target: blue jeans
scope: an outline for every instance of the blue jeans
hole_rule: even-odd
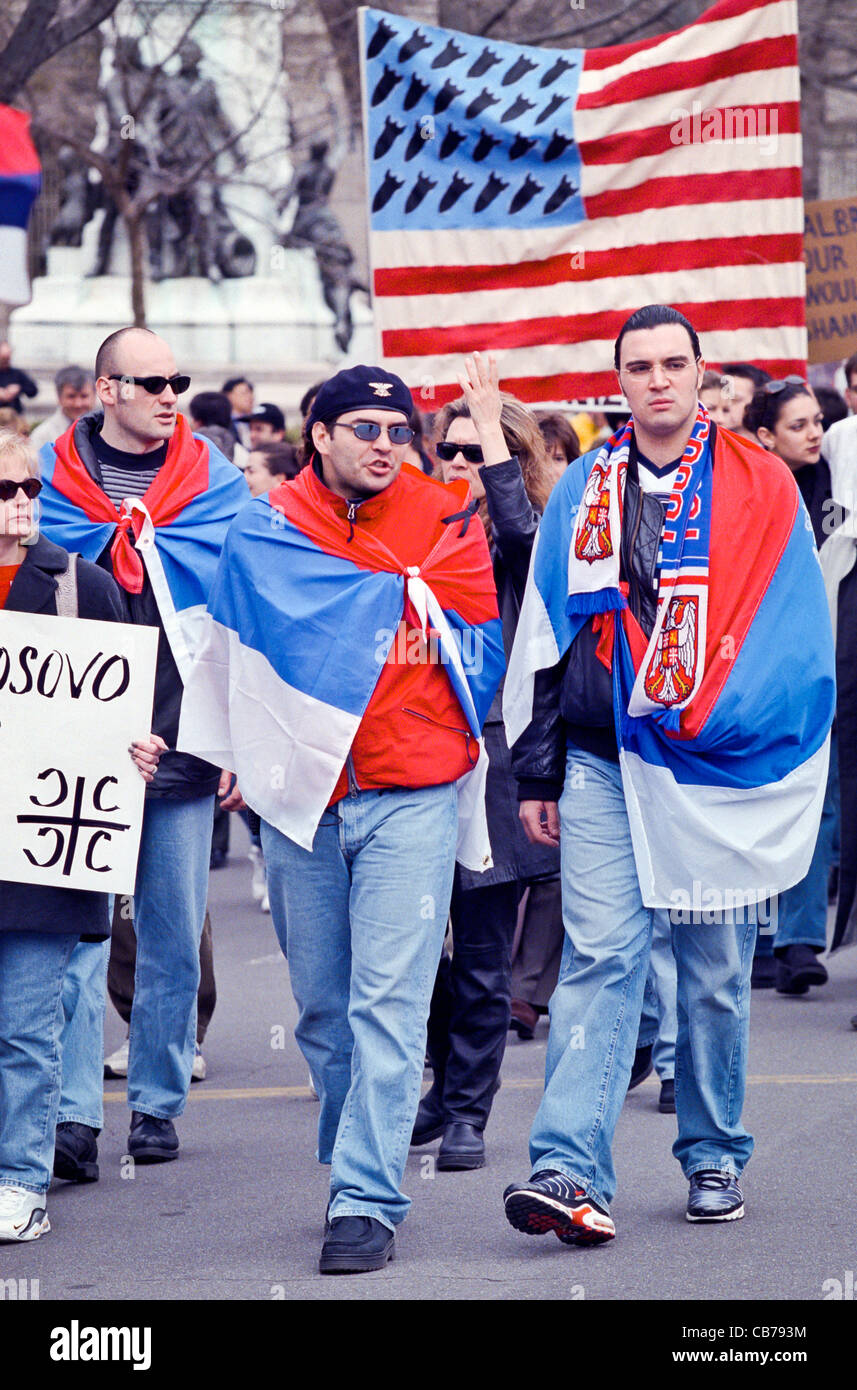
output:
[[[263,821],[262,841],[274,927],[288,961],[292,989],[300,1012],[295,1036],[309,1067],[320,1101],[317,1157],[331,1166],[330,1216],[369,1215],[392,1229],[405,1218],[411,1202],[400,1190],[420,1094],[426,1042],[426,1021],[449,911],[457,833],[457,789],[453,783],[412,790],[364,791],[348,795],[324,813],[309,853]]]
[[[839,764],[835,732],[831,739],[830,760],[827,784],[819,831],[811,864],[806,876],[803,880],[779,896],[776,934],[772,941],[772,950],[777,952],[791,945],[804,944],[823,952],[827,942],[828,886],[831,867],[836,858],[840,809]]]
[[[612,1138],[627,1089],[636,1048],[651,944],[653,911],[642,904],[619,766],[581,750],[569,749],[565,788],[560,802],[563,914],[566,937],[558,985],[551,1001],[545,1092],[531,1132],[530,1153],[533,1169],[557,1169],[576,1181],[600,1207],[608,1208],[616,1187],[611,1150]],[[687,1177],[704,1168],[740,1174],[752,1151],[752,1140],[741,1124],[749,1024],[750,975],[755,937],[755,910],[746,909],[747,922],[692,923],[671,928],[677,972],[676,1094],[678,1137],[672,1149]]]
[[[134,923],[137,942],[135,989],[129,1032],[128,1101],[131,1110],[161,1118],[175,1118],[184,1111],[195,1051],[197,997],[200,975],[199,952],[206,907],[214,806],[214,795],[190,800],[151,798],[146,801],[134,899]]]
[[[162,1118],[174,1118],[182,1113],[186,1102],[195,1051],[197,993],[199,982],[199,945],[205,916],[214,803],[213,795],[190,800],[146,799],[134,897],[134,912],[137,947],[134,999],[129,1034],[128,1102],[132,1110]],[[93,1088],[103,1077],[103,1029],[98,1028],[98,1082],[94,1080],[94,1039],[73,1046],[63,1065],[63,1119],[78,1118],[66,1112],[75,1104],[80,1111],[92,1106]],[[74,971],[75,999],[66,1024],[73,1038],[81,1039],[84,1030],[78,1027],[78,1010],[84,1021],[104,1017],[107,951],[102,972],[94,957]]]
[[[63,978],[79,936],[29,932],[1,932],[0,937],[0,1183],[17,1186],[39,1194],[46,1193],[51,1182],[57,1118],[60,1096],[61,1064],[60,1035],[63,1022],[62,996]]]
[[[645,988],[637,1047],[653,1046],[652,1059],[660,1081],[675,1078],[675,1047],[677,1028],[676,983],[676,965],[673,953],[668,910],[654,910],[649,967]]]
[[[72,954],[63,982],[62,1003],[65,1021],[61,1037],[62,1067],[62,1089],[57,1123],[78,1122],[100,1131],[103,1127],[103,1094],[104,1052],[103,1037],[107,971],[110,952],[110,939],[102,942],[79,942]]]

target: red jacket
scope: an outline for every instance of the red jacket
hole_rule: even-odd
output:
[[[333,804],[353,789],[432,786],[456,780],[476,765],[479,751],[444,665],[436,660],[436,645],[426,645],[415,611],[408,600],[403,617],[329,803]],[[270,504],[289,513],[302,504],[323,513],[322,525],[335,521],[330,537],[338,552],[370,567],[358,550],[360,533],[369,533],[390,551],[402,568],[421,567],[446,530],[443,519],[461,511],[470,498],[466,483],[444,485],[406,464],[390,487],[356,507],[352,524],[348,519],[349,503],[326,487],[310,465],[293,481],[269,493]],[[485,622],[498,616],[490,557],[482,523],[475,515],[469,521],[464,552],[456,561],[458,568],[431,579],[431,587],[443,607],[454,607],[467,622]],[[384,643],[384,634],[378,633],[378,646]]]

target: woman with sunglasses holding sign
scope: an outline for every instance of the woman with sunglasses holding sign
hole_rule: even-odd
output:
[[[0,882],[0,1241],[31,1241],[50,1231],[45,1198],[54,1165],[54,1139],[60,1099],[60,1063],[63,1047],[71,1051],[86,1045],[79,1028],[73,1037],[68,1026],[63,1029],[62,991],[72,953],[79,940],[102,941],[110,935],[107,894],[17,882]],[[68,606],[58,598],[69,566],[69,553],[38,533],[33,508],[42,487],[30,445],[18,435],[0,432],[0,610],[54,615]],[[125,618],[118,588],[111,576],[79,557],[76,562],[77,616],[120,623]],[[129,752],[146,783],[153,778],[164,743],[152,735],[133,744]],[[101,1114],[92,1119],[100,1127]]]
[[[443,1136],[437,1163],[441,1170],[475,1169],[485,1164],[484,1130],[498,1082],[510,1018],[511,975],[510,958],[519,902],[527,880],[559,872],[559,851],[529,844],[518,820],[517,794],[502,722],[502,685],[489,711],[483,732],[489,757],[486,804],[494,867],[480,874],[457,865],[451,906],[453,955],[442,959],[429,1018],[429,1054],[434,1072],[433,1086],[419,1107],[412,1142],[422,1144]],[[496,359],[475,354],[466,359],[460,381],[463,397],[442,408],[435,425],[440,439],[435,446],[445,482],[466,478],[488,536],[507,658],[513,641],[539,517],[550,491],[549,460],[536,417],[517,400],[499,391]]]

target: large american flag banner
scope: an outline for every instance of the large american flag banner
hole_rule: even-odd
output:
[[[615,392],[611,345],[626,316],[646,303],[664,302],[682,310],[698,330],[708,362],[752,361],[778,376],[807,370],[796,0],[721,0],[690,26],[662,36],[609,48],[559,50],[515,45],[424,25],[379,10],[361,10],[361,43],[374,311],[380,355],[431,406],[457,396],[461,354],[476,349],[497,352],[503,387],[525,401],[563,401]]]

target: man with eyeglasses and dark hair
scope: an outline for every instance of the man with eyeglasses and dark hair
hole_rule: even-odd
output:
[[[227,526],[246,500],[244,479],[209,440],[194,436],[178,408],[178,397],[189,389],[190,377],[178,371],[168,343],[147,329],[128,327],[111,334],[99,348],[95,365],[96,389],[104,414],[84,416],[41,452],[41,526],[48,538],[106,569],[118,581],[129,621],[159,628],[152,729],[169,747],[147,792],[134,901],[137,959],[128,1069],[128,1098],[132,1113],[128,1152],[141,1164],[176,1159],[179,1145],[172,1121],[184,1109],[194,1058],[200,939],[205,913],[213,812],[221,770],[175,749],[184,682]],[[103,1069],[102,1036],[108,950],[83,943],[73,957],[65,1007],[73,1022],[63,1058],[63,1093],[57,1137],[56,1174],[76,1182],[95,1180]]]
[[[672,1151],[689,1183],[686,1218],[695,1223],[734,1221],[745,1215],[740,1177],[754,1146],[741,1118],[747,1065],[750,982],[756,926],[768,899],[802,879],[810,863],[824,798],[834,697],[833,650],[825,595],[811,533],[796,483],[783,463],[713,422],[697,397],[705,372],[697,333],[683,314],[668,305],[648,305],[628,318],[616,339],[614,362],[632,419],[601,447],[570,464],[551,495],[540,526],[505,685],[504,712],[524,827],[532,842],[560,846],[565,949],[550,1012],[545,1091],[530,1136],[531,1177],[504,1192],[506,1219],[525,1234],[555,1233],[564,1244],[597,1244],[616,1235],[609,1208],[616,1188],[611,1142],[632,1074],[655,921],[667,917],[678,978],[675,1092],[678,1132]]]
[[[459,783],[467,777],[478,811],[485,758],[478,738],[505,661],[486,536],[464,481],[445,486],[402,461],[415,433],[408,421],[414,404],[405,382],[384,368],[360,365],[336,374],[318,390],[307,425],[313,455],[296,478],[254,499],[230,527],[209,609],[209,631],[188,684],[179,742],[204,756],[218,747],[241,787],[223,805],[240,810],[240,794],[259,815],[271,912],[300,1012],[296,1034],[319,1097],[318,1159],[332,1168],[320,1273],[380,1270],[394,1255],[394,1233],[411,1204],[400,1189],[420,1094],[428,1011],[447,921],[456,858],[478,871],[491,864],[486,844],[475,852],[459,836]]]

